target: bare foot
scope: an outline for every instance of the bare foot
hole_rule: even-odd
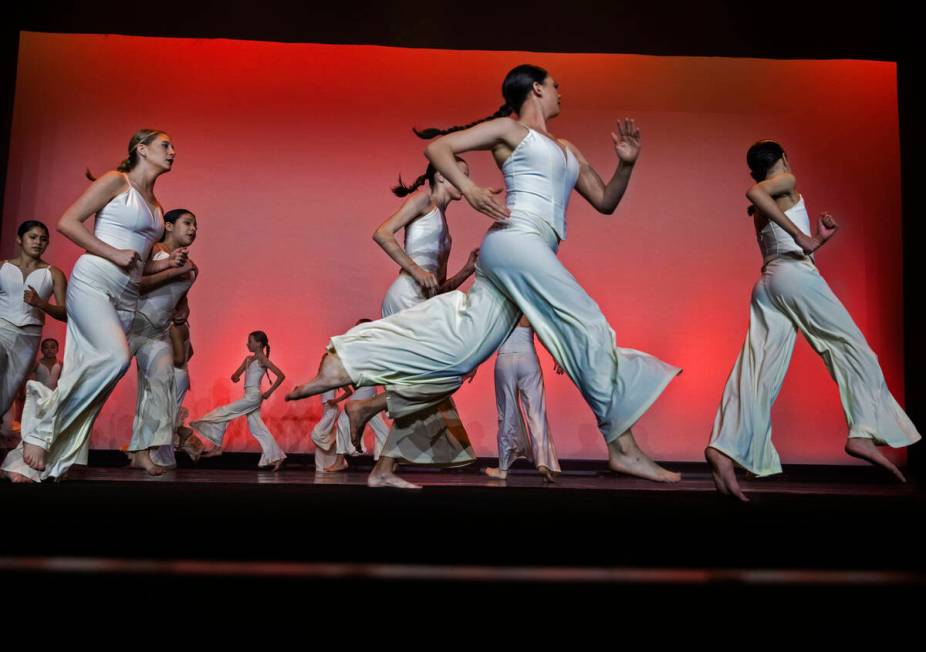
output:
[[[258,467],[258,470],[270,471],[271,472],[277,472],[284,463],[286,458],[281,458],[281,459],[266,465]]]
[[[200,456],[202,458],[207,458],[220,456],[222,453],[222,446],[215,446],[208,450],[201,453]]]
[[[155,463],[151,459],[148,448],[140,451],[135,452],[132,458],[132,467],[142,469],[152,476],[159,476],[164,474],[168,469]]]
[[[365,426],[370,419],[386,407],[385,394],[381,394],[371,399],[351,401],[346,402],[344,409],[348,417],[349,423],[349,429],[351,441],[354,447],[358,452],[362,450],[362,438]]]
[[[23,442],[23,459],[27,465],[36,470],[41,471],[45,469],[45,460],[47,451],[39,446],[29,443]]]
[[[324,468],[323,471],[326,473],[334,473],[347,471],[348,467],[348,464],[346,460],[340,457],[335,463]]]
[[[886,469],[896,476],[902,482],[906,482],[905,477],[899,469],[879,451],[871,439],[854,437],[849,438],[845,447],[845,452],[850,456],[867,461],[871,463],[882,467]]]
[[[545,483],[557,483],[556,474],[552,470],[545,466],[541,465],[537,467],[538,471],[542,476]]]
[[[609,466],[613,471],[657,482],[673,483],[681,481],[681,475],[667,470],[657,464],[643,453],[639,448],[634,439],[632,433],[628,430],[608,445],[609,461]]]
[[[507,476],[507,472],[497,467],[485,467],[483,470],[484,474],[494,479],[502,480],[506,480]]]
[[[5,472],[6,477],[13,483],[34,483],[35,481],[27,476],[14,472]]]
[[[285,401],[292,401],[302,399],[350,384],[351,380],[336,354],[326,353],[321,360],[318,373],[315,378],[304,384],[296,387],[285,396]]]
[[[712,470],[712,475],[715,486],[720,493],[728,496],[732,495],[744,502],[749,502],[749,498],[745,495],[739,486],[736,476],[733,462],[730,458],[714,448],[709,447],[705,449],[705,459],[710,463]]]
[[[379,471],[374,470],[368,477],[367,483],[369,487],[389,487],[403,489],[422,489],[422,487],[404,480],[390,471]]]

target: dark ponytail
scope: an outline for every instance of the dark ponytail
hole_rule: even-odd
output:
[[[152,129],[140,129],[131,138],[128,145],[128,157],[121,162],[116,169],[119,172],[126,173],[134,169],[138,162],[138,153],[137,149],[139,145],[149,145],[158,135],[166,133],[162,130]],[[87,168],[84,175],[91,181],[95,181],[98,178]]]
[[[455,126],[445,129],[429,128],[421,130],[413,128],[414,133],[421,139],[430,139],[469,128],[486,121],[502,117],[506,117],[514,113],[519,113],[524,103],[528,97],[535,83],[543,84],[548,76],[548,72],[543,68],[529,64],[522,64],[510,70],[507,74],[502,85],[502,95],[505,101],[497,111],[491,115],[462,126]]]
[[[760,140],[752,145],[747,152],[746,160],[749,168],[751,177],[757,182],[761,182],[767,177],[768,171],[786,154],[780,144],[772,140]]]
[[[391,189],[392,193],[398,197],[404,197],[411,194],[424,184],[425,180],[433,187],[437,170],[430,162],[426,169],[425,173],[416,178],[414,182],[410,185],[405,185],[400,174],[398,184]],[[454,156],[456,162],[464,162],[464,160],[458,156]]]

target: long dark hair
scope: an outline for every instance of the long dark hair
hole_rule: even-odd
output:
[[[750,175],[757,183],[763,181],[767,176],[769,170],[783,157],[785,153],[781,145],[776,140],[759,140],[748,149],[746,158],[747,164],[750,169]],[[756,216],[757,209],[754,205],[750,205],[747,209],[747,214],[751,216]]]
[[[120,172],[126,173],[134,169],[138,162],[138,153],[137,149],[139,145],[149,145],[158,135],[167,133],[162,130],[154,129],[139,129],[131,138],[128,145],[128,156],[117,166],[116,170]],[[87,168],[84,175],[91,181],[95,181],[98,178]]]
[[[184,215],[188,214],[195,219],[195,214],[190,210],[183,208],[179,208],[177,209],[173,209],[164,214],[163,219],[165,223],[175,224],[178,219]],[[166,241],[167,230],[165,229],[160,239],[160,243]]]
[[[37,227],[42,229],[48,238],[49,236],[49,229],[43,222],[36,220],[26,220],[20,224],[17,230],[17,237],[21,238],[30,230]]]
[[[465,125],[453,126],[445,129],[431,128],[420,130],[413,128],[414,134],[423,139],[429,139],[466,129],[486,121],[518,113],[531,92],[534,83],[543,84],[549,73],[541,67],[529,64],[522,64],[508,71],[502,85],[502,94],[504,102],[495,113]]]
[[[411,185],[405,185],[400,174],[397,185],[391,188],[392,193],[398,197],[404,197],[412,193],[424,184],[426,180],[429,184],[429,186],[433,188],[437,171],[433,164],[429,163],[425,172],[415,179]],[[454,156],[457,162],[464,162],[464,160],[458,156]]]

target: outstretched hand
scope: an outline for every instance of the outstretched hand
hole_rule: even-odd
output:
[[[634,120],[626,117],[624,120],[617,122],[617,133],[613,132],[611,134],[612,140],[614,141],[615,151],[620,161],[629,164],[633,164],[637,159],[639,155],[641,147],[641,136],[640,131],[636,126]]]

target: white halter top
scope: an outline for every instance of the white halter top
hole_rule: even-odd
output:
[[[190,288],[195,278],[189,278],[189,273],[180,278],[172,281],[141,295],[137,304],[136,311],[144,316],[153,326],[166,330],[170,325],[174,311],[181,298]],[[169,254],[164,251],[157,251],[152,257],[153,261],[169,258]]]
[[[140,193],[133,187],[126,174],[124,175],[129,186],[127,190],[116,196],[97,213],[94,225],[94,235],[101,240],[118,249],[130,249],[136,251],[143,261],[129,274],[136,283],[141,277],[144,264],[154,243],[160,239],[164,229],[160,207],[155,212]]]
[[[45,319],[45,312],[24,302],[23,295],[28,286],[32,286],[41,297],[46,300],[51,296],[53,289],[51,268],[47,267],[34,270],[24,279],[20,268],[10,262],[4,262],[0,268],[0,318],[19,327],[44,325]]]
[[[405,228],[405,252],[417,264],[426,270],[432,273],[445,267],[451,250],[451,238],[444,216],[436,206],[433,210],[409,223]]]

